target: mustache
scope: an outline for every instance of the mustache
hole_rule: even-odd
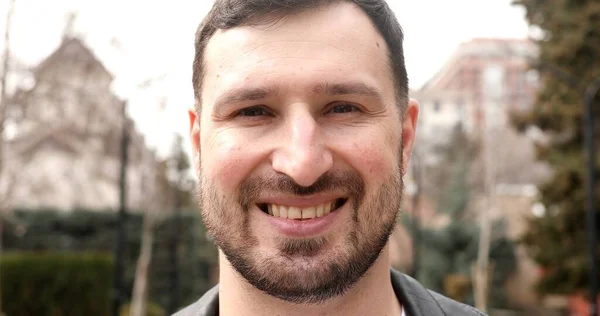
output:
[[[302,186],[298,184],[290,177],[284,174],[280,173],[271,174],[266,176],[258,176],[250,177],[240,184],[239,191],[239,202],[244,210],[248,210],[252,202],[257,200],[261,196],[262,192],[275,192],[285,194],[301,196],[307,196],[327,192],[343,192],[348,194],[355,202],[362,201],[365,194],[365,185],[363,180],[356,172],[350,171],[329,171],[320,177],[311,186]]]

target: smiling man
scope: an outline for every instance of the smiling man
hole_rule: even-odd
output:
[[[409,277],[390,269],[388,239],[394,228],[402,200],[403,186],[402,177],[406,172],[415,136],[418,108],[417,102],[408,99],[408,86],[402,47],[403,35],[398,21],[383,0],[217,0],[197,32],[193,79],[196,105],[190,112],[190,131],[198,182],[198,196],[204,222],[220,249],[220,284],[177,315],[393,315],[419,316],[484,315],[474,309],[427,290]]]

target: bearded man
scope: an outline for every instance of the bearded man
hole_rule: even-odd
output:
[[[484,315],[479,311],[424,289],[418,282],[392,269],[389,262],[389,237],[395,226],[402,201],[403,183],[415,137],[419,104],[408,97],[408,82],[403,53],[403,33],[398,21],[384,0],[218,0],[197,31],[193,69],[195,108],[189,111],[191,141],[198,180],[198,196],[204,223],[219,248],[219,285],[208,292],[197,302],[179,312],[177,316],[242,315],[364,315],[449,316]]]

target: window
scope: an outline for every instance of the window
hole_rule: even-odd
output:
[[[433,102],[433,106],[434,112],[438,113],[441,109],[441,104],[439,100],[434,100]]]
[[[466,117],[465,101],[461,98],[462,99],[458,99],[456,103],[457,111],[459,119],[460,122],[464,122],[464,121]]]
[[[540,79],[539,77],[539,73],[535,70],[528,70],[526,74],[526,80],[529,85],[533,85],[537,84]]]

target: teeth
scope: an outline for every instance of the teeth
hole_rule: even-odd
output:
[[[315,218],[316,216],[316,211],[314,207],[309,207],[311,208],[304,209],[302,212],[302,218],[305,219]]]
[[[316,216],[318,217],[322,217],[324,213],[324,207],[323,205],[319,205],[316,209]]]
[[[328,214],[335,208],[336,202],[334,201],[311,207],[302,208],[272,204],[268,204],[268,213],[273,216],[282,218],[297,219],[310,219],[315,218],[322,217]]]
[[[301,219],[302,217],[302,212],[299,208],[293,207],[289,207],[288,210],[288,215],[287,217],[291,219]]]
[[[329,214],[332,209],[333,209],[334,205],[335,202],[332,202],[332,203],[324,205],[323,215],[325,215]]]
[[[279,217],[284,218],[288,218],[288,210],[287,208],[283,206],[279,206],[278,209],[279,207]]]

